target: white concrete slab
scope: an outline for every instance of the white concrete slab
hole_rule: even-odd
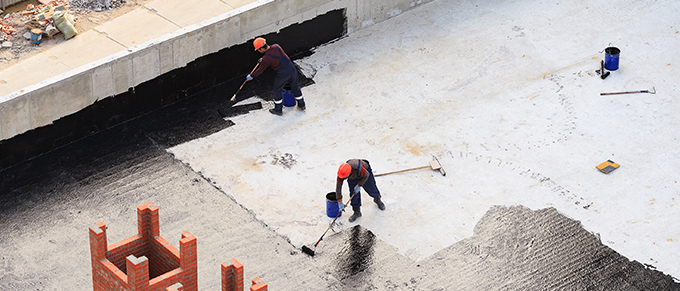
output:
[[[77,36],[43,53],[72,68],[76,68],[126,49],[126,47],[95,31],[89,30],[77,35]]]
[[[95,30],[106,35],[115,41],[129,48],[174,31],[181,27],[160,16],[155,12],[146,8],[142,7],[95,28]]]
[[[177,0],[157,0],[144,5],[146,8],[156,11],[159,15],[177,25],[181,27],[185,27],[219,15],[234,9],[235,8],[221,1],[217,0],[185,1]]]
[[[237,8],[257,1],[255,0],[220,0],[233,8]]]
[[[54,57],[49,56],[43,53],[39,53],[25,60],[18,64],[1,71],[0,72],[0,95],[5,95],[20,89],[66,72],[71,69]]]
[[[364,193],[360,224],[413,260],[420,260],[455,242],[472,235],[474,225],[492,205],[524,205],[534,209],[551,207],[583,223],[585,228],[599,235],[605,244],[630,259],[653,266],[680,279],[680,206],[680,169],[680,142],[678,133],[680,103],[676,102],[679,55],[672,50],[680,45],[678,16],[680,1],[635,2],[618,0],[603,2],[467,2],[437,1],[407,12],[319,49],[299,64],[314,77],[316,84],[302,89],[307,101],[307,112],[287,107],[282,118],[263,110],[232,119],[237,124],[214,135],[174,147],[169,151],[213,182],[296,246],[314,244],[332,220],[325,216],[325,194],[334,190],[337,166],[349,158],[368,158],[376,173],[426,165],[433,155],[439,156],[448,176],[426,170],[376,178],[388,209],[381,213]],[[603,81],[595,72],[604,56],[601,50],[610,45],[621,48],[620,68]],[[608,175],[598,172],[594,167],[610,158],[622,166]],[[600,96],[600,92],[650,89],[654,86],[658,93]],[[339,230],[354,225],[346,222],[351,210],[340,218]]]

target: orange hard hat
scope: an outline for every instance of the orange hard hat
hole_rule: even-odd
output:
[[[351,172],[352,168],[348,163],[344,163],[342,164],[341,164],[338,170],[338,177],[343,179],[349,176]]]
[[[266,39],[262,38],[263,37],[259,37],[254,40],[253,45],[255,49],[256,50],[257,50],[265,46],[266,44]]]

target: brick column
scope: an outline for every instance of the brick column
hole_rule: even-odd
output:
[[[126,263],[128,283],[131,289],[135,291],[147,290],[149,286],[149,264],[148,259],[144,256],[137,258],[133,255],[129,255],[126,259]]]
[[[222,291],[244,291],[244,280],[243,282],[244,269],[243,265],[235,259],[233,258],[228,261],[221,264],[222,276]]]
[[[147,242],[155,237],[160,235],[159,230],[159,211],[157,207],[150,202],[149,202],[137,207],[138,221],[138,233],[144,242]]]
[[[97,257],[97,261],[106,257],[107,245],[106,227],[103,222],[99,222],[93,227],[89,228],[90,239],[91,253],[93,259]]]
[[[184,232],[181,236],[180,243],[180,267],[185,271],[185,275],[182,282],[185,287],[185,290],[189,291],[193,291],[197,290],[197,241],[196,237],[188,232]]]
[[[252,284],[250,288],[250,291],[266,291],[268,290],[268,286],[263,280],[258,277],[252,279]]]
[[[91,255],[91,260],[93,283],[93,291],[105,291],[106,282],[101,282],[104,273],[103,266],[100,261],[106,258],[107,245],[106,226],[103,222],[99,222],[94,226],[89,228],[89,232]]]

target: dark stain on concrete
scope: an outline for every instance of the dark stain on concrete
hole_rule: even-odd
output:
[[[376,242],[376,237],[371,231],[357,225],[349,230],[349,236],[344,248],[338,253],[338,261],[337,268],[338,277],[342,280],[356,275],[368,269],[373,264],[373,248]]]

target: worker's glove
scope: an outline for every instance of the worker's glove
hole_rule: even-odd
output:
[[[262,59],[263,58],[259,58],[258,61],[258,63],[261,63]]]
[[[357,194],[360,192],[361,186],[357,185],[354,187],[354,193]]]
[[[342,211],[340,212],[344,211],[345,205],[343,202],[338,202],[338,205],[339,211]]]
[[[249,73],[246,77],[246,80],[249,81],[253,80],[253,79]]]

